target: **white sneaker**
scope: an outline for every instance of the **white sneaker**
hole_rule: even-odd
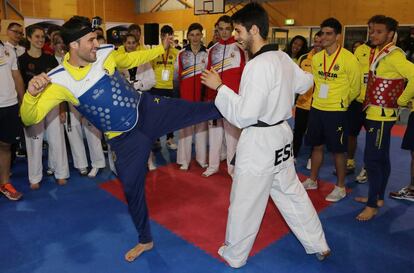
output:
[[[335,202],[339,201],[344,198],[346,197],[346,190],[347,189],[336,186],[335,186],[334,190],[325,198],[326,201]]]
[[[157,169],[157,168],[153,161],[149,161],[151,162],[148,162],[148,167],[149,171],[152,171]]]
[[[177,145],[175,144],[173,139],[168,139],[170,140],[167,140],[166,144],[167,148],[173,150],[177,150]]]
[[[218,169],[208,168],[207,167],[206,172],[205,170],[202,174],[202,176],[207,177],[208,177],[218,172]]]
[[[48,168],[46,172],[47,175],[49,176],[54,175],[54,171],[55,173],[54,169],[50,168]]]
[[[183,164],[182,163],[179,169],[183,171],[187,171],[189,169],[189,165],[186,163]]]
[[[82,176],[86,176],[88,173],[88,169],[86,168],[81,168],[80,167],[79,172]]]
[[[305,190],[316,190],[318,187],[318,185],[317,181],[315,181],[309,178],[308,178],[301,184],[304,186]]]
[[[203,167],[203,169],[208,167],[208,164],[207,163],[203,163],[203,164],[197,161],[197,162],[202,169]]]
[[[367,172],[365,168],[362,168],[359,174],[357,175],[355,179],[357,183],[363,184],[367,182],[368,178],[367,176]]]
[[[94,167],[93,166],[88,174],[88,177],[91,178],[97,177],[96,176],[99,171],[99,168]]]
[[[307,162],[306,169],[311,170],[311,159],[309,158]]]

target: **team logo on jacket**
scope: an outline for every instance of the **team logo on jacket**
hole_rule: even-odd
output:
[[[171,56],[167,57],[171,60],[173,59],[173,56]]]
[[[333,68],[334,71],[339,71],[340,67],[338,64],[335,64]]]
[[[230,54],[231,58],[234,58],[235,57],[235,53],[233,52]]]

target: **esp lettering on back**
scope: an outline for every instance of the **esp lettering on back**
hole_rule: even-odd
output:
[[[283,148],[279,149],[275,151],[275,161],[274,165],[277,166],[283,162],[287,161],[293,154],[292,144],[288,144]]]

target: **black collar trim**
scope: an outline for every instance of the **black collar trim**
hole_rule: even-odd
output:
[[[278,48],[276,44],[267,44],[263,46],[262,47],[262,48],[253,55],[251,59],[252,59],[263,53],[271,51],[278,51]]]

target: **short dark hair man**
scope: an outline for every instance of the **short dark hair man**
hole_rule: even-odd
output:
[[[203,73],[202,80],[209,87],[218,91],[215,103],[225,118],[243,131],[238,144],[227,226],[225,244],[219,249],[219,253],[231,267],[239,268],[245,264],[257,234],[270,195],[289,225],[309,254],[316,253],[319,259],[324,259],[330,252],[317,214],[295,171],[292,149],[292,132],[286,120],[291,117],[291,110],[294,103],[295,93],[305,93],[313,84],[312,75],[301,70],[286,53],[276,50],[276,46],[267,44],[268,26],[268,17],[266,11],[258,3],[250,3],[232,16],[238,42],[252,55],[252,59],[246,64],[241,80],[239,95],[222,83],[219,74],[213,69]]]

